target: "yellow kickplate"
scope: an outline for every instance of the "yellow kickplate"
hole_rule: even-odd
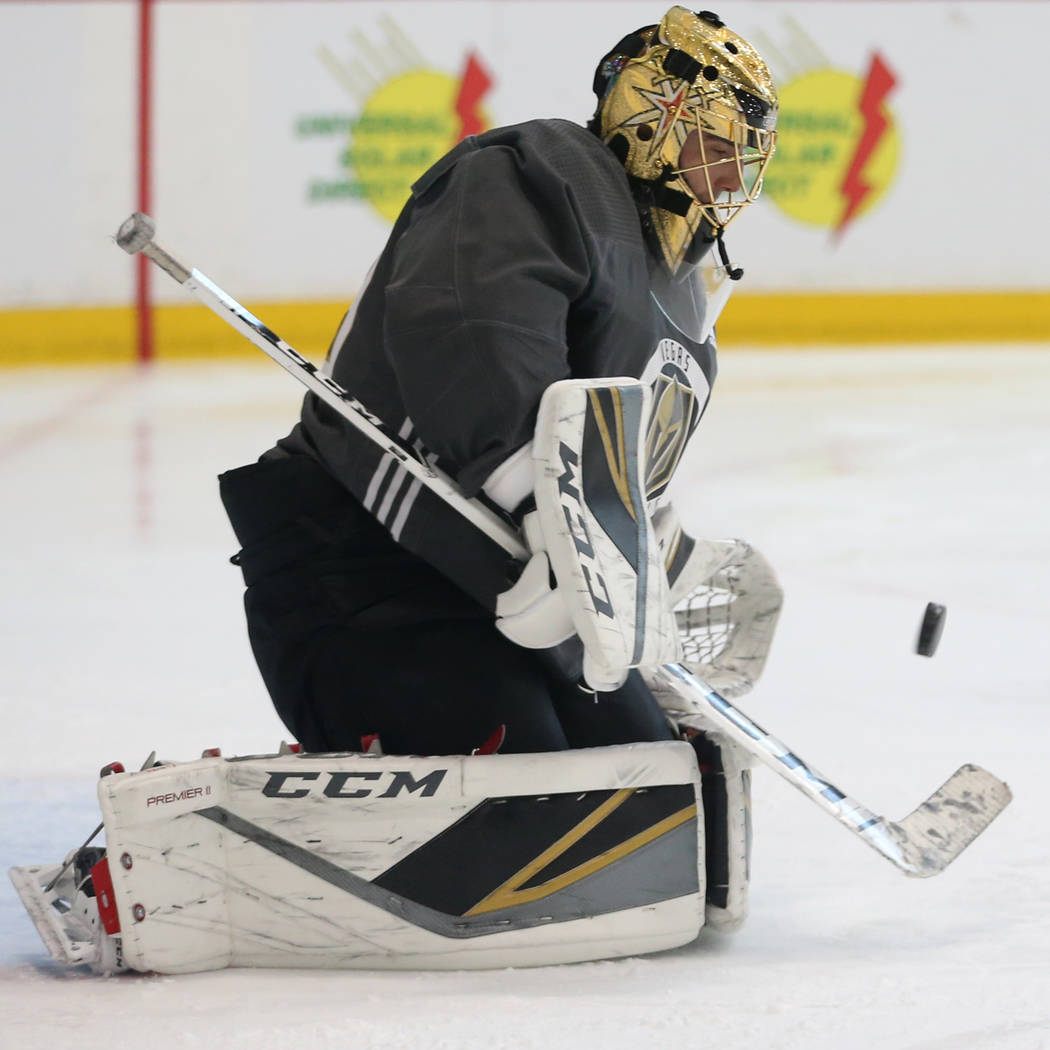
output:
[[[802,293],[740,293],[734,296],[717,326],[720,349],[751,346],[826,347],[872,344],[984,343],[1026,342],[1050,344],[1050,292]],[[0,367],[132,362],[137,356],[137,320],[132,306],[0,309]],[[153,309],[153,355],[160,360],[259,355],[256,348],[203,306],[191,301],[183,304],[162,304]],[[349,303],[342,301],[245,303],[273,331],[310,360],[321,361]]]

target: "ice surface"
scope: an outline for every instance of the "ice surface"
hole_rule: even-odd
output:
[[[0,1048],[104,1047],[387,1048],[777,1048],[781,1050],[1031,1050],[1050,1046],[1050,874],[1045,757],[1050,722],[1050,348],[956,347],[933,350],[726,352],[713,403],[675,490],[690,532],[748,538],[770,558],[786,590],[786,606],[766,677],[740,707],[871,809],[898,820],[966,760],[983,765],[1010,783],[1016,800],[947,873],[929,881],[908,880],[766,770],[756,773],[752,915],[741,933],[644,958],[534,970],[456,973],[230,971],[185,977],[98,978],[53,966],[9,884],[0,885]],[[6,734],[0,837],[1,867],[60,859],[98,823],[94,789],[98,768],[114,758],[136,767],[154,747],[165,758],[187,759],[214,745],[228,754],[273,751],[283,735],[252,663],[241,618],[239,572],[225,561],[236,546],[217,499],[216,473],[252,459],[294,422],[300,389],[263,359],[257,364],[167,365],[151,369],[7,372],[0,383],[1,586],[0,709]],[[922,611],[930,599],[948,605],[946,633],[933,660],[913,654]]]

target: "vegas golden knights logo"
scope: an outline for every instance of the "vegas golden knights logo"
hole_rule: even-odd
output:
[[[674,364],[666,363],[652,385],[652,407],[646,440],[646,497],[651,500],[661,494],[673,476],[691,433],[697,424],[702,407],[684,373]]]

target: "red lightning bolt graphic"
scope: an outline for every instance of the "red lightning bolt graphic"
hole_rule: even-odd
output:
[[[460,129],[456,141],[460,141],[470,135],[484,131],[484,124],[478,109],[479,104],[492,85],[491,79],[480,63],[475,53],[471,51],[467,58],[454,108],[461,121]]]
[[[876,51],[872,57],[866,80],[859,103],[859,109],[866,122],[851,162],[841,183],[840,190],[846,201],[845,209],[835,231],[836,235],[840,235],[859,209],[861,204],[873,188],[862,176],[864,168],[886,131],[888,123],[882,108],[883,102],[896,83],[895,77]]]
[[[688,89],[687,86],[683,86],[670,98],[665,99],[659,98],[655,100],[659,106],[663,108],[665,112],[662,116],[658,134],[662,132],[664,127],[667,122],[675,118],[684,100]]]

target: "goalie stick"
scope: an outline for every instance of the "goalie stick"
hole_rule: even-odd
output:
[[[185,267],[152,241],[155,225],[149,216],[137,211],[122,224],[116,236],[116,243],[130,254],[143,253],[213,311],[340,414],[408,472],[425,484],[517,560],[527,561],[529,552],[514,529],[480,501],[464,498],[453,479],[420,458],[416,450],[392,431],[359,401],[305,358],[198,270]]]
[[[670,692],[685,716],[702,720],[706,727],[732,741],[795,787],[907,875],[930,877],[945,869],[988,825],[1012,799],[1007,785],[976,765],[965,764],[909,815],[896,823],[878,816],[845,793],[679,663],[657,668],[649,677],[665,697]],[[142,253],[292,375],[507,552],[523,562],[529,556],[525,544],[511,526],[479,501],[464,496],[453,479],[417,458],[416,453],[329,376],[322,373],[201,272],[183,265],[153,241],[155,225],[150,217],[136,211],[119,228],[115,242],[129,254]]]

